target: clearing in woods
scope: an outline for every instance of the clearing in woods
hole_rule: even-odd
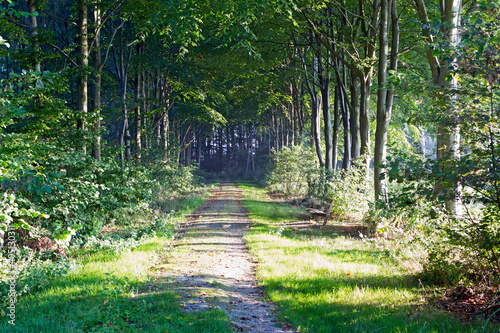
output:
[[[233,330],[247,332],[292,332],[292,330],[281,327],[274,316],[274,306],[263,299],[263,291],[257,284],[254,271],[257,264],[248,252],[242,237],[250,226],[251,222],[242,204],[241,190],[233,182],[222,182],[209,198],[181,227],[181,236],[177,241],[163,271],[157,275],[157,279],[165,279],[169,289],[179,293],[182,307],[188,311],[198,311],[216,307],[226,312],[232,322]]]

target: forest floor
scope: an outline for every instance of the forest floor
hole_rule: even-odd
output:
[[[181,304],[184,310],[196,312],[201,310],[220,309],[226,312],[231,321],[231,326],[235,331],[252,332],[294,332],[287,323],[279,323],[275,316],[275,305],[265,300],[263,290],[259,286],[255,274],[255,270],[258,264],[248,252],[243,236],[250,227],[251,222],[242,203],[242,195],[236,184],[231,182],[223,182],[197,211],[182,224],[178,239],[171,254],[156,274],[157,284],[162,284],[179,295]]]

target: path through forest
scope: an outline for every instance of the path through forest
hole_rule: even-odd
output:
[[[180,295],[181,304],[186,311],[197,311],[216,307],[226,312],[231,320],[233,329],[242,332],[294,332],[290,329],[281,327],[274,316],[274,306],[263,299],[263,290],[256,284],[255,275],[256,264],[248,252],[242,237],[251,223],[242,204],[242,195],[236,184],[231,182],[223,182],[212,194],[210,198],[181,227],[181,234],[174,247],[166,268],[158,277],[167,280],[168,287]]]

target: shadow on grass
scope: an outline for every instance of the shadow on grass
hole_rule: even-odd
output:
[[[51,288],[39,293],[21,299],[16,308],[16,325],[12,326],[5,321],[0,322],[0,332],[133,332],[230,332],[229,321],[223,311],[216,309],[210,309],[196,313],[186,313],[178,304],[178,296],[167,290],[160,290],[143,294],[133,294],[134,290],[144,288],[137,285],[131,290],[123,292],[112,290],[123,288],[127,283],[127,279],[95,274],[56,281]]]
[[[464,327],[456,318],[423,312],[420,308],[403,305],[386,305],[365,303],[358,305],[331,301],[311,302],[299,302],[290,299],[291,297],[279,298],[283,296],[278,293],[273,296],[278,298],[282,306],[281,308],[284,318],[291,320],[294,325],[301,328],[305,332],[385,332],[389,333],[398,332],[481,332],[476,329]],[[304,300],[304,296],[297,294],[293,298]]]

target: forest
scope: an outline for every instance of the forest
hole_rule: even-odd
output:
[[[0,0],[0,332],[231,332],[498,332],[500,323],[500,2],[481,0]],[[226,261],[227,248],[196,250],[197,243],[224,244],[222,234],[246,244],[239,257],[250,256],[230,272],[218,271],[206,282],[207,271],[191,272],[188,257],[211,251]],[[232,279],[232,283],[252,280],[257,291],[233,297],[216,294]],[[262,302],[249,294],[261,294],[273,311],[245,314],[238,303]],[[214,289],[187,295],[183,284],[211,284]],[[269,328],[251,321],[273,313]],[[230,277],[248,263],[254,264],[238,278]],[[186,268],[194,281],[174,275]],[[211,299],[207,307],[199,305],[200,294]],[[197,305],[189,311],[186,299]]]

